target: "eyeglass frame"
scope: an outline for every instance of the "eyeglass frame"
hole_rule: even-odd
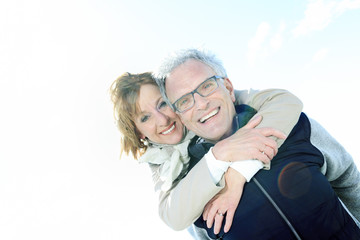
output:
[[[211,76],[213,77],[208,78],[201,83],[192,91],[182,96],[175,101],[172,105],[173,109],[179,113],[183,113],[189,110],[195,105],[195,101],[194,94],[196,93],[200,95],[202,97],[206,97],[210,95],[215,92],[218,88],[219,87],[219,83],[218,83],[217,79],[223,79],[225,78],[217,75]],[[201,85],[202,85],[207,81],[212,79],[215,79],[216,86],[217,85],[215,89],[214,89],[209,93],[207,95],[203,95],[197,91]],[[191,106],[182,111],[178,110],[178,108],[174,105],[179,101],[184,97],[188,95],[192,95],[193,102]]]

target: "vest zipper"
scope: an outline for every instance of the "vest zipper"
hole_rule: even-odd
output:
[[[259,188],[262,192],[267,198],[277,211],[279,214],[283,219],[289,227],[291,231],[292,231],[296,238],[296,239],[301,240],[301,239],[297,232],[288,219],[275,202],[271,197],[261,185],[254,176],[253,179],[255,183]]]

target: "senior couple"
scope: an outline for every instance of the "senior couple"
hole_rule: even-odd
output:
[[[148,163],[152,171],[155,188],[159,195],[159,215],[166,224],[175,230],[188,229],[196,239],[360,239],[359,221],[360,217],[360,173],[351,157],[339,143],[315,121],[307,117],[302,111],[302,102],[288,91],[277,89],[241,91],[235,91],[221,62],[211,53],[194,49],[184,49],[164,59],[157,72],[136,74],[125,73],[113,82],[110,89],[117,125],[122,135],[121,140],[122,151],[140,161]]]

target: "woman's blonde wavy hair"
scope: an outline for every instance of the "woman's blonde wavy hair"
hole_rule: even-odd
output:
[[[130,152],[136,160],[146,151],[147,147],[144,141],[141,141],[140,137],[140,133],[136,128],[134,120],[139,111],[139,107],[137,102],[141,86],[147,84],[157,85],[150,72],[146,72],[144,73],[136,74],[124,73],[111,84],[110,91],[110,95],[113,106],[114,116],[116,124],[122,135],[120,141],[121,148],[120,157],[124,152],[128,155]]]

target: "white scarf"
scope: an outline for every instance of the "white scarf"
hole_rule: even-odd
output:
[[[159,144],[149,141],[149,146],[145,153],[140,157],[139,162],[144,163],[144,162],[154,164],[163,165],[160,169],[160,179],[164,182],[161,187],[162,191],[166,191],[171,188],[174,180],[179,177],[182,172],[187,169],[189,163],[190,157],[188,156],[188,152],[187,148],[191,140],[195,135],[193,132],[184,129],[184,137],[182,141],[178,144],[173,145],[165,144]]]

